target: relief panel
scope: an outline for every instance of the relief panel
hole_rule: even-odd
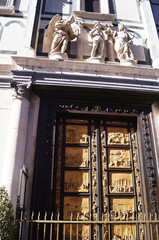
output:
[[[132,173],[120,173],[112,172],[111,174],[110,172],[109,181],[109,192],[112,193],[133,193],[134,190],[132,180]]]
[[[87,126],[77,125],[67,125],[66,128],[66,143],[79,144],[88,144],[88,128]]]
[[[128,133],[128,129],[126,128],[110,127],[108,127],[107,130],[108,131],[107,142],[108,145],[128,145],[129,143]]]
[[[108,164],[109,168],[131,168],[130,151],[129,149],[108,149]]]
[[[118,198],[120,197],[111,197],[110,200],[110,207],[111,211],[110,212],[110,216],[111,220],[124,220],[122,221],[127,220],[133,220],[135,219],[134,202],[134,198],[128,197],[122,198],[124,197]]]
[[[65,167],[88,167],[88,148],[84,147],[66,147],[65,150]]]
[[[115,240],[126,240],[124,239],[131,240],[136,240],[136,229],[135,225],[127,225],[129,224],[125,225],[125,224],[120,225],[116,224],[117,225],[113,225],[112,228],[112,238],[110,239]]]
[[[88,172],[84,171],[65,171],[64,182],[64,191],[67,192],[88,192],[89,187],[88,182]]]
[[[88,197],[80,196],[65,196],[64,199],[64,218],[65,220],[69,220],[71,217],[72,214],[72,219],[77,219],[77,216],[79,220],[88,220],[89,218],[89,199]]]

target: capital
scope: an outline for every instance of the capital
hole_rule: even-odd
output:
[[[30,100],[31,92],[31,83],[17,83],[16,81],[12,81],[11,83],[11,87],[14,88],[15,92],[13,96],[16,98],[20,97],[22,98],[26,98],[24,99]]]

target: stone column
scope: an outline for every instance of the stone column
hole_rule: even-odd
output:
[[[109,13],[109,1],[107,0],[99,0],[100,2],[100,13],[110,14]]]
[[[149,0],[140,0],[140,8],[142,17],[145,30],[146,30],[146,34],[148,39],[148,44],[150,51],[152,62],[153,67],[155,67],[159,68],[159,41],[158,36],[154,19],[151,7],[150,2]]]
[[[5,160],[3,172],[3,176],[2,180],[3,184],[7,189],[10,197],[13,204],[14,212],[16,209],[17,199],[19,180],[19,176],[20,170],[23,166],[25,154],[26,139],[28,119],[28,115],[30,100],[29,102],[31,91],[31,84],[26,84],[14,82],[12,82],[11,86],[15,89],[15,93],[12,105],[12,110],[10,122],[8,139]]]

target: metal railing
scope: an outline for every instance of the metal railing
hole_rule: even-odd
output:
[[[42,213],[35,214],[33,212],[29,220],[26,215],[23,219],[17,220],[19,230],[18,239],[19,240],[23,239],[23,229],[29,229],[27,240],[159,240],[159,219],[156,213],[152,218],[151,214],[147,220],[145,216],[143,220],[119,220],[115,221],[109,220],[94,220],[96,221],[88,220],[80,220],[78,214],[76,219],[71,215],[69,220],[61,220],[58,213],[55,217],[53,213],[50,215],[46,213],[42,214]]]

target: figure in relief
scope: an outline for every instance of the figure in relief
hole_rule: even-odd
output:
[[[115,43],[114,44],[114,48],[116,52],[118,58],[121,64],[132,65],[133,65],[137,62],[134,59],[134,58],[131,48],[130,50],[130,45],[134,44],[133,43],[132,39],[128,33],[126,32],[125,27],[123,24],[119,24],[118,27],[118,31],[115,31],[113,35]]]
[[[92,46],[91,57],[87,60],[89,61],[93,60],[95,61],[99,61],[104,60],[104,39],[105,41],[104,32],[103,34],[104,27],[99,23],[101,22],[96,21],[92,29],[89,33],[90,38],[91,37],[92,42]]]
[[[66,20],[62,20],[60,15],[58,14],[54,16],[49,23],[46,36],[48,40],[52,41],[51,46],[51,50],[49,54],[49,57],[50,59],[63,60],[68,58],[67,54],[64,52],[67,50],[68,42],[74,39],[77,35],[75,35],[71,26],[71,25],[74,21],[74,19],[72,16],[70,17]]]

